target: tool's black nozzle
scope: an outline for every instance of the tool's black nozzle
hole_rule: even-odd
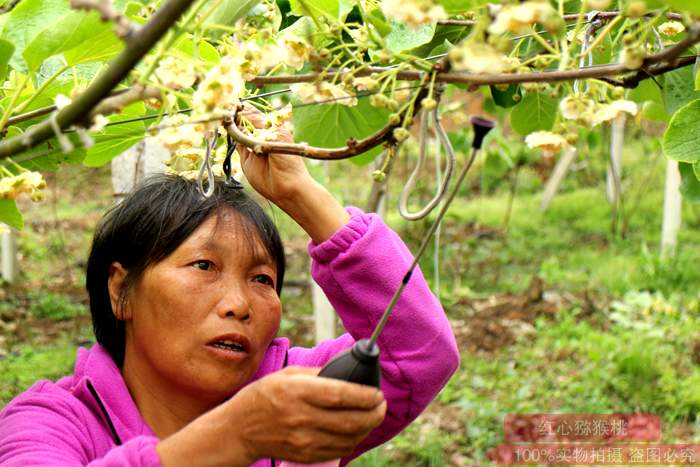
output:
[[[378,359],[379,355],[379,348],[368,339],[361,339],[355,343],[351,349],[338,355],[326,364],[319,374],[319,376],[347,381],[379,388],[380,384],[380,372]]]
[[[472,148],[477,149],[481,149],[482,144],[485,137],[495,126],[495,121],[487,119],[481,117],[473,116],[470,120],[473,126],[474,136],[472,143]]]

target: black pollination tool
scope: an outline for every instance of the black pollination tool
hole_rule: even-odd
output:
[[[466,175],[473,163],[487,133],[496,126],[494,121],[479,117],[471,117],[474,134],[471,155],[466,165],[461,172],[453,189],[444,203],[435,220],[426,234],[412,263],[403,277],[400,285],[392,297],[370,338],[358,340],[352,348],[339,354],[327,363],[320,372],[319,376],[371,386],[379,388],[381,377],[378,359],[380,351],[376,342],[388,319],[390,314],[401,295],[429,241],[457,193]]]

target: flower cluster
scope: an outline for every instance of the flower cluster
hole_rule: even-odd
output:
[[[300,98],[303,103],[318,103],[331,102],[348,106],[353,106],[357,105],[357,99],[353,90],[342,84],[334,84],[323,81],[318,83],[297,83],[290,86],[291,90]]]
[[[499,52],[494,46],[486,43],[478,43],[471,41],[466,41],[452,48],[448,53],[448,57],[451,63],[452,67],[455,71],[467,71],[478,74],[497,74],[511,71],[515,69],[519,66],[519,59],[507,57]]]
[[[256,36],[243,42],[239,42],[233,36],[224,40],[221,47],[224,54],[217,64],[208,70],[197,87],[192,97],[195,117],[207,117],[213,114],[224,114],[233,110],[240,102],[240,98],[245,92],[245,83],[277,66],[286,65],[298,70],[309,60],[312,49],[306,40],[292,33],[286,33],[279,44],[269,37]],[[172,88],[191,86],[194,82],[196,77],[193,70],[176,70],[168,59],[164,59],[155,76],[165,85]],[[323,86],[320,94],[338,96],[339,89]],[[352,99],[343,103],[354,105]],[[183,75],[179,81],[175,78],[178,74]]]
[[[224,56],[217,65],[209,70],[193,95],[194,114],[199,116],[214,113],[223,113],[231,111],[240,103],[239,97],[241,96],[245,88],[245,82],[242,75],[235,56]]]
[[[561,18],[548,1],[534,0],[521,3],[507,5],[501,8],[497,15],[495,20],[489,27],[489,32],[493,34],[501,34],[506,32],[510,32],[516,34],[526,34],[530,31],[530,27],[534,24],[538,23],[543,25],[548,31],[555,30],[561,25]]]
[[[166,126],[160,129],[155,137],[156,141],[172,153],[180,149],[188,149],[202,146],[204,141],[202,125],[190,124],[185,114],[179,114],[168,117]]]
[[[615,120],[621,117],[626,113],[633,116],[637,115],[638,109],[636,102],[625,100],[617,100],[607,104],[602,104],[599,106],[595,116],[595,123],[598,124]]]
[[[629,45],[623,48],[620,54],[620,63],[626,68],[630,70],[636,70],[642,67],[646,55],[644,49],[638,46]]]
[[[613,121],[627,114],[634,116],[638,111],[637,104],[631,101],[620,99],[607,103],[598,103],[584,95],[574,95],[564,98],[560,103],[560,113],[563,118],[590,127]],[[530,134],[525,138],[525,142],[529,148],[539,148],[549,152],[556,152],[566,147],[575,140],[571,136],[565,137],[557,133],[546,131],[539,131]]]
[[[286,52],[286,56],[284,59],[284,63],[298,71],[303,67],[305,62],[309,60],[312,48],[305,39],[291,33],[287,33],[282,36],[282,41],[285,47]]]
[[[32,171],[25,171],[15,175],[4,177],[0,179],[0,199],[13,200],[20,194],[24,193],[29,194],[32,201],[39,202],[44,200],[45,196],[42,190],[46,187],[46,183],[41,173]]]
[[[193,63],[189,60],[169,56],[160,61],[154,73],[157,80],[164,86],[175,90],[187,88],[193,85],[197,78],[197,75]]]
[[[614,120],[625,113],[635,116],[638,110],[636,103],[624,99],[616,100],[607,104],[600,104],[583,95],[575,95],[564,98],[560,103],[560,110],[562,117],[568,120],[572,120],[580,124],[588,126],[594,126]]]
[[[547,131],[539,131],[529,134],[525,139],[526,145],[530,148],[539,148],[551,152],[556,152],[568,146],[567,140],[562,135]]]
[[[667,36],[672,36],[682,32],[686,29],[683,24],[677,21],[670,21],[662,23],[658,28],[658,32]]]
[[[180,176],[194,181],[197,178],[206,153],[204,149],[200,148],[186,148],[178,151],[169,159],[165,161],[167,168],[166,173]],[[226,157],[226,145],[221,145],[217,150],[212,153],[210,163],[214,176],[221,179],[225,176],[223,168],[223,163]],[[240,181],[242,177],[242,172],[239,153],[235,150],[231,159],[231,174],[234,179]]]
[[[287,49],[273,41],[269,40],[250,40],[240,43],[233,41],[224,42],[224,48],[226,53],[226,57],[233,63],[242,77],[246,81],[251,81],[258,75],[263,74],[272,68],[287,61],[289,55]]]
[[[404,22],[411,27],[415,28],[421,25],[433,23],[439,20],[447,18],[447,14],[443,7],[432,0],[382,0],[381,5],[381,9],[387,18],[394,18]]]

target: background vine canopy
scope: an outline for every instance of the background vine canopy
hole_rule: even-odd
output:
[[[260,143],[275,141],[277,128],[292,121],[297,153],[314,158],[314,148],[344,148],[339,157],[351,157],[358,164],[370,163],[385,146],[394,146],[411,137],[413,118],[422,108],[452,115],[454,140],[467,136],[466,117],[458,101],[440,98],[460,91],[485,94],[489,111],[522,138],[528,147],[554,154],[623,115],[668,123],[663,143],[667,156],[680,162],[683,193],[692,200],[700,199],[700,103],[696,45],[700,40],[700,3],[680,0],[538,0],[489,3],[483,0],[172,0],[161,2],[82,0],[0,0],[0,128],[4,137],[0,144],[0,221],[21,229],[23,222],[14,200],[24,192],[39,202],[46,184],[38,171],[53,171],[62,163],[101,166],[151,133],[171,152],[170,171],[193,177],[202,160],[206,132],[225,138],[223,122],[244,100],[266,112],[263,128],[257,129],[243,117],[239,128]],[[151,25],[178,8],[185,14],[173,13],[155,47],[142,41]],[[213,167],[220,174],[226,145],[219,144]],[[357,154],[352,147],[365,138],[367,151]]]

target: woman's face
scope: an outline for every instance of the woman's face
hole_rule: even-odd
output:
[[[225,398],[249,381],[258,368],[271,341],[278,330],[281,314],[281,305],[276,289],[277,272],[275,264],[252,228],[245,229],[240,216],[232,211],[224,211],[207,219],[168,257],[146,269],[141,279],[130,292],[127,303],[130,319],[127,323],[126,359],[135,358],[132,362],[143,380],[164,383],[173,390],[213,399]]]

